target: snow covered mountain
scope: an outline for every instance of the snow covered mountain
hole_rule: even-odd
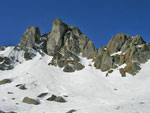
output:
[[[101,47],[98,51],[94,46],[92,42],[75,26],[70,27],[64,23],[59,19],[55,19],[53,22],[52,31],[41,36],[39,27],[29,27],[22,36],[19,44],[13,47],[0,47],[0,110],[7,113],[79,113],[150,113],[150,92],[149,88],[150,82],[149,70],[150,64],[150,43],[146,43],[139,35],[132,37],[121,33],[113,37],[112,38],[106,47]]]

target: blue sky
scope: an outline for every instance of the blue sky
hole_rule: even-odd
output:
[[[24,32],[28,26],[39,26],[42,34],[46,33],[51,31],[51,23],[54,18],[60,18],[69,25],[75,25],[79,27],[81,31],[89,37],[93,41],[95,46],[98,48],[101,46],[106,45],[113,35],[122,32],[126,34],[134,36],[138,34],[142,36],[145,41],[150,42],[150,0],[1,0],[0,3],[0,44],[5,46],[10,45],[16,45],[20,40],[21,36]]]

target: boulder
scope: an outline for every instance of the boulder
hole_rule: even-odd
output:
[[[51,101],[55,101],[56,102],[65,103],[66,101],[63,97],[59,96],[52,95],[51,97],[46,100]]]
[[[24,97],[23,101],[21,102],[28,104],[32,104],[37,105],[41,104],[36,100],[28,97]]]
[[[77,111],[74,109],[72,109],[67,112],[65,113],[72,113]]]
[[[26,84],[21,84],[19,87],[19,89],[24,90],[26,90],[27,89],[25,85]]]
[[[0,85],[7,84],[7,83],[11,83],[12,81],[9,79],[4,79],[0,81]]]
[[[49,94],[47,93],[41,93],[41,94],[37,96],[37,97],[41,98],[46,96],[47,95]]]
[[[66,101],[63,97],[59,96],[57,97],[56,97],[54,101],[56,102],[65,103]]]
[[[57,96],[55,95],[53,95],[46,100],[50,101],[54,101],[55,100]]]

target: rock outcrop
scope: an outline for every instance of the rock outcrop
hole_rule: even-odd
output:
[[[40,38],[40,32],[38,27],[34,28],[32,25],[32,27],[28,27],[24,34],[23,34],[21,38],[20,47],[25,50],[26,49],[28,48],[29,49],[34,47],[36,40],[37,42]]]
[[[11,61],[14,60],[7,57],[1,57],[0,55],[0,70],[10,70],[14,68],[13,66],[13,62]]]
[[[4,79],[0,81],[0,85],[4,85],[5,84],[13,82],[9,79]]]
[[[125,77],[127,72],[133,75],[134,75],[141,69],[140,64],[147,62],[150,58],[150,43],[146,43],[142,38],[140,35],[138,35],[134,37],[121,33],[117,34],[117,35],[112,37],[107,46],[101,47],[97,50],[94,45],[92,41],[88,39],[88,37],[82,33],[78,27],[74,26],[70,26],[61,21],[61,20],[57,18],[53,20],[52,24],[52,28],[51,32],[44,34],[41,37],[40,33],[40,29],[37,27],[28,27],[24,34],[23,34],[21,38],[21,42],[15,47],[12,53],[14,54],[18,54],[18,51],[24,51],[23,55],[26,60],[30,60],[34,58],[35,57],[37,52],[38,52],[42,55],[47,54],[53,57],[51,61],[50,60],[49,65],[57,66],[61,68],[65,72],[73,72],[81,70],[85,67],[81,62],[79,56],[85,57],[88,59],[93,59],[94,66],[98,69],[107,73],[108,76],[110,72],[114,72],[111,70],[118,68],[118,69],[124,78]],[[6,70],[13,69],[12,62],[21,62],[13,56],[9,55],[9,58],[0,56],[0,70]],[[0,51],[4,51],[6,47],[0,47]],[[120,65],[122,65],[125,64],[124,68]]]
[[[4,51],[5,49],[5,47],[1,46],[0,47],[0,51]]]
[[[46,100],[51,101],[53,101],[61,103],[63,103],[67,102],[64,98],[60,96],[52,95],[51,97]]]
[[[126,72],[131,74],[134,75],[141,69],[140,66],[141,63],[145,63],[148,59],[150,59],[150,49],[149,43],[147,43],[143,40],[141,36],[138,35],[134,37],[129,36],[122,33],[120,33],[115,36],[114,35],[108,44],[107,47],[102,47],[99,49],[98,54],[94,60],[95,62],[94,64],[97,69],[101,69],[103,71],[109,71],[110,69],[114,69],[121,65],[125,64],[127,65],[123,68],[119,69],[123,77],[126,76]]]
[[[28,104],[39,105],[40,103],[36,100],[28,97],[24,97],[23,101],[21,102]]]
[[[87,59],[95,57],[97,53],[97,50],[91,41],[75,26],[71,26],[71,27],[62,22],[60,19],[55,19],[52,24],[52,31],[48,36],[47,47],[47,51],[48,55],[53,56],[53,58],[51,62],[49,63],[52,65],[58,66],[65,69],[62,70],[65,72],[73,72],[76,70],[80,70],[84,68],[84,67],[80,62],[80,60],[78,56],[80,54],[82,54],[82,56],[89,58]]]
[[[60,19],[54,19],[52,24],[53,26],[52,25],[52,30],[50,34],[48,36],[47,47],[47,51],[48,55],[52,56],[56,54],[56,53],[61,47],[63,43],[64,32],[65,33],[67,31],[68,27],[67,25],[63,23]]]

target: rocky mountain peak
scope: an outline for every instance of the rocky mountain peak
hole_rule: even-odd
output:
[[[107,75],[115,69],[119,69],[122,76],[125,76],[127,72],[133,75],[134,75],[141,69],[139,64],[147,62],[148,59],[150,59],[150,44],[145,42],[140,35],[134,36],[134,37],[127,35],[123,33],[120,33],[115,36],[112,37],[107,46],[101,47],[97,50],[92,41],[84,34],[83,34],[77,26],[70,26],[66,24],[60,19],[57,18],[53,20],[52,25],[52,31],[41,36],[40,34],[40,30],[38,27],[34,27],[32,26],[27,28],[27,29],[24,33],[21,38],[21,42],[14,48],[15,54],[20,50],[24,51],[24,58],[27,60],[31,60],[36,54],[34,53],[38,52],[42,55],[46,54],[53,57],[51,61],[50,60],[49,65],[58,66],[64,70],[66,72],[73,72],[77,70],[79,71],[85,67],[81,62],[79,56],[85,57],[88,59],[93,59],[94,66],[102,71],[107,72]],[[12,65],[11,61],[16,62],[17,60],[14,61],[15,57],[15,56],[11,55],[10,54],[11,58],[7,57],[1,57],[1,61],[5,60],[8,61],[9,59],[9,64],[7,61],[7,67],[10,63],[11,67],[11,68],[7,68],[7,69],[12,69]],[[6,49],[0,46],[0,51],[2,51]],[[123,65],[124,63],[126,66],[121,68],[119,67]],[[6,69],[6,68],[1,68],[2,70]],[[1,65],[4,66],[4,64],[0,64]]]

